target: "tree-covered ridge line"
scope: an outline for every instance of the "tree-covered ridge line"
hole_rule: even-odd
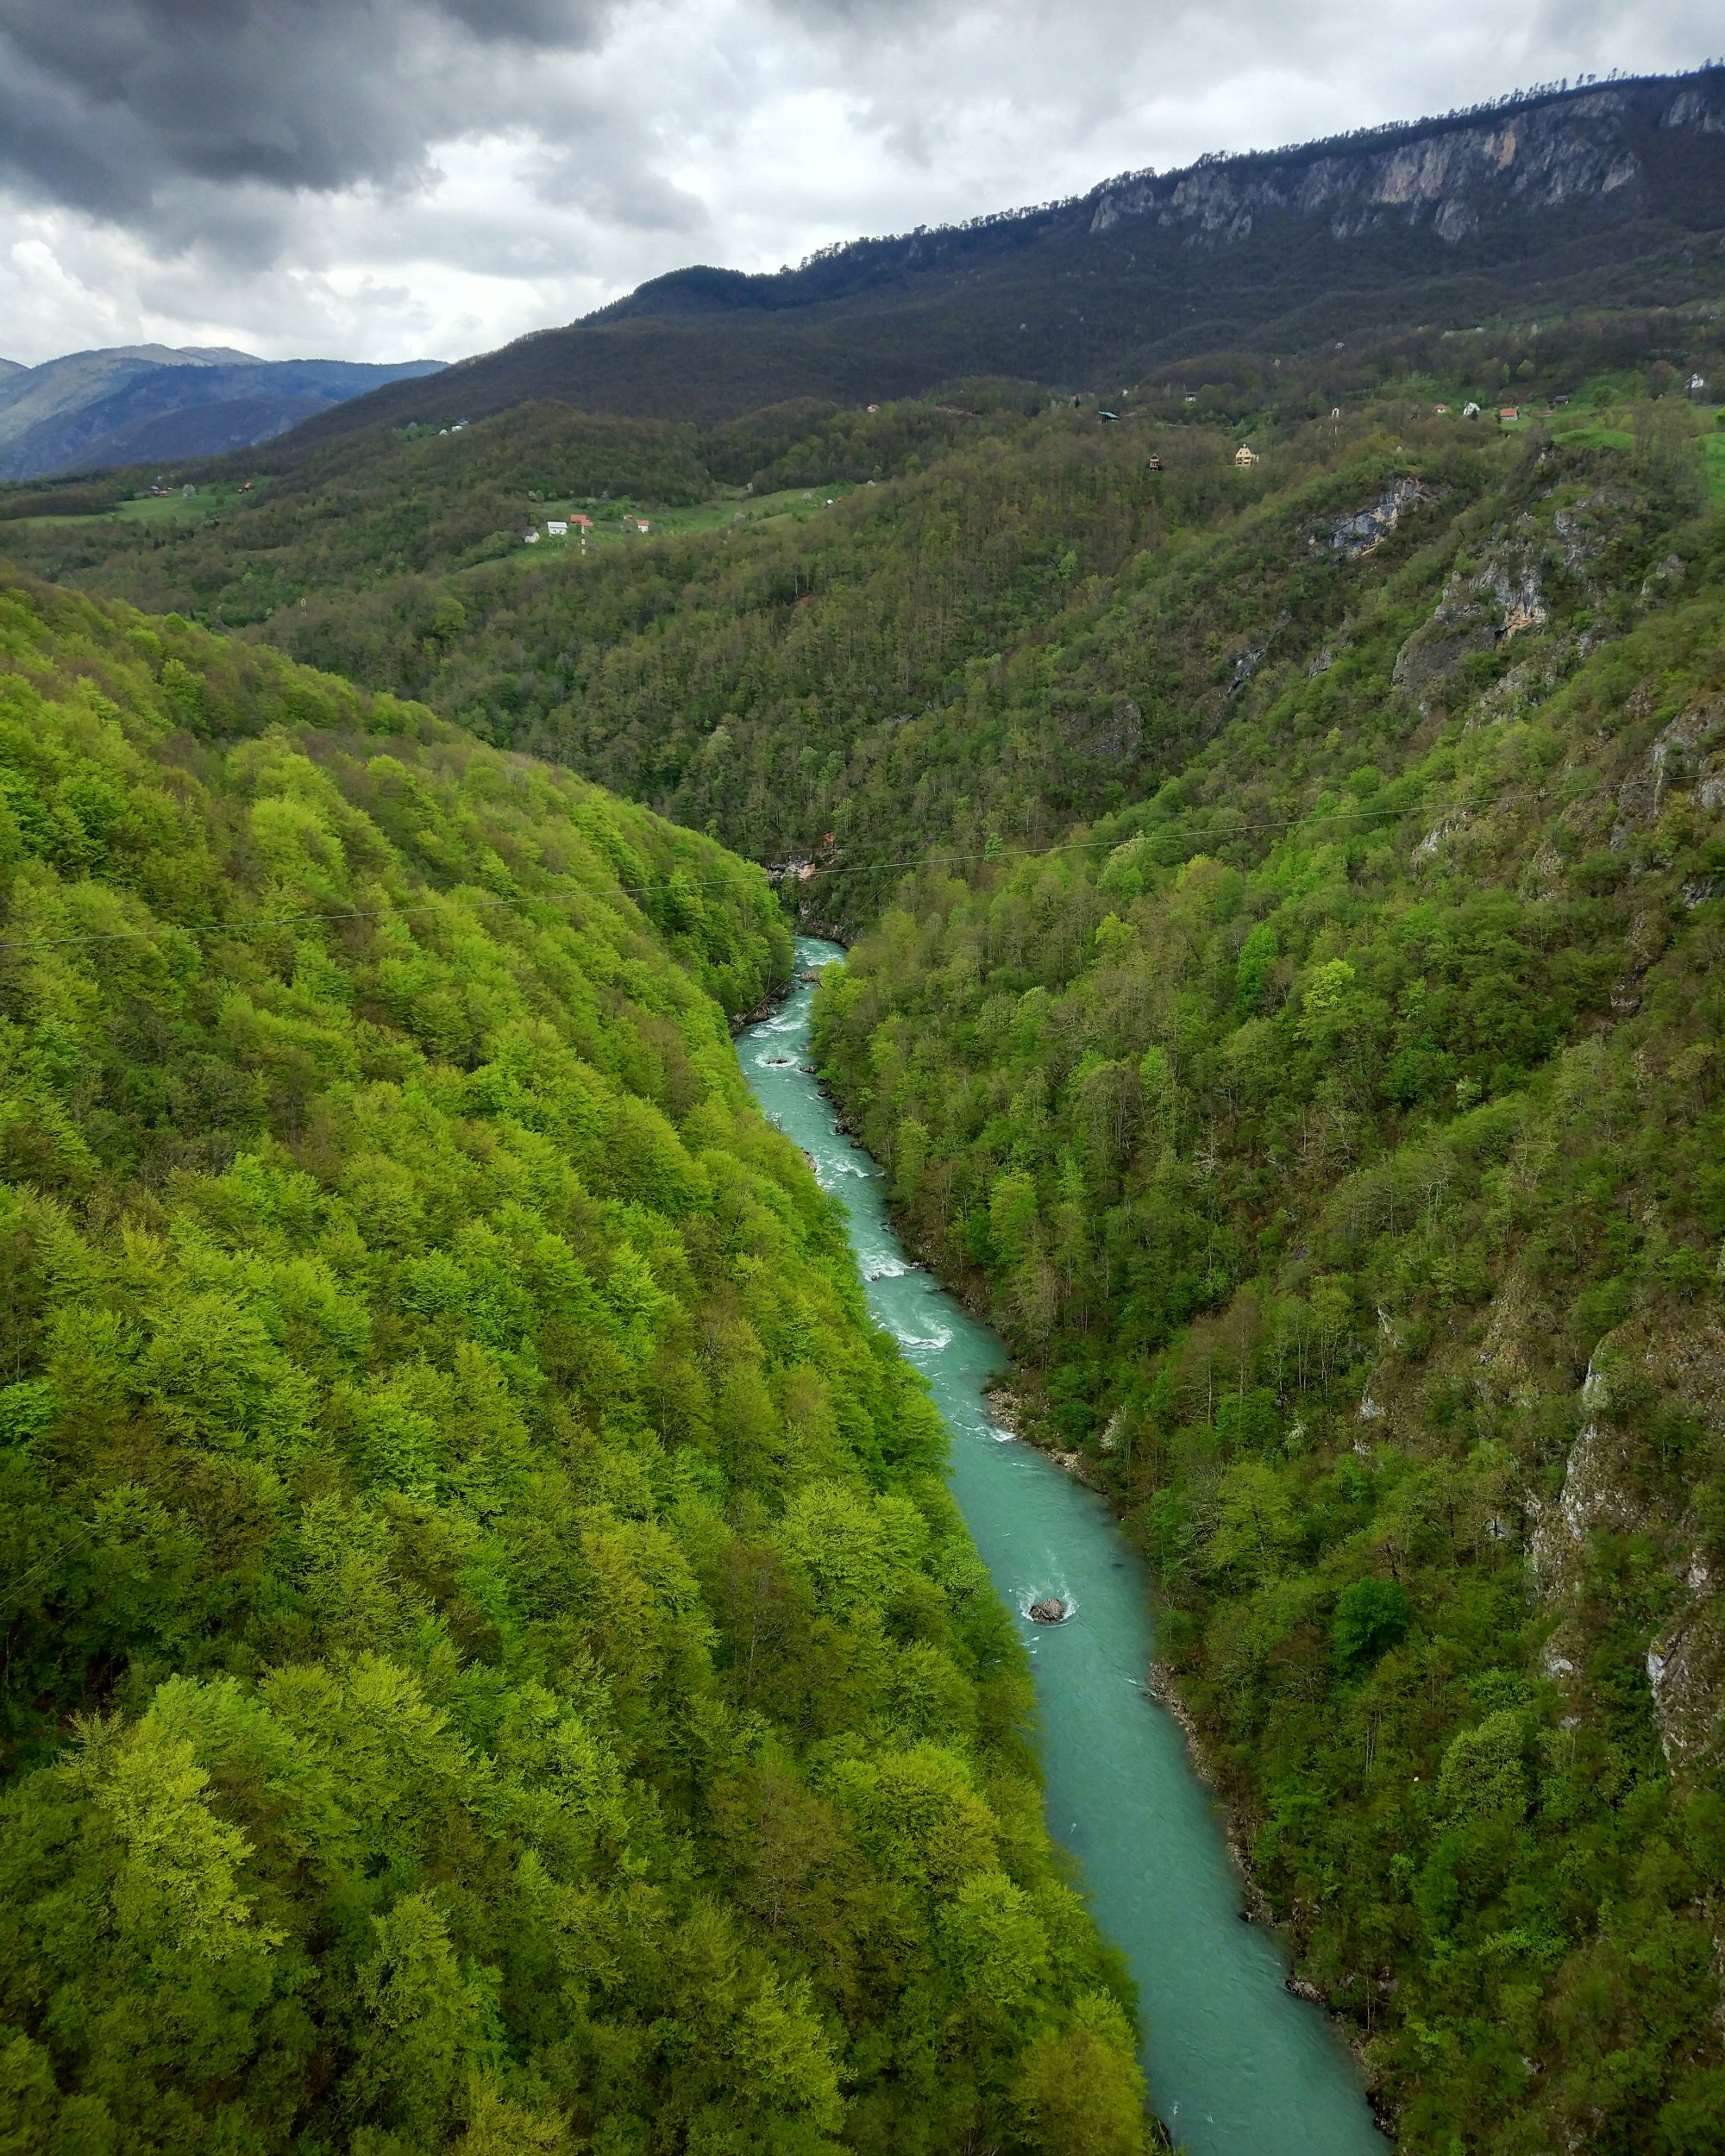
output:
[[[1051,841],[1076,812],[1115,805],[1182,756],[1193,706],[1210,690],[1214,586],[1260,563],[1345,594],[1373,565],[1304,560],[1311,521],[1381,493],[1392,462],[1374,415],[1347,429],[1300,432],[1269,472],[1239,473],[1216,430],[1112,429],[1068,413],[1011,442],[991,437],[792,530],[753,534],[746,542],[676,542],[571,576],[536,564],[465,580],[459,622],[436,633],[447,586],[313,598],[270,630],[300,656],[414,691],[480,728],[559,758],[762,858],[811,851],[830,829],[844,852],[834,887],[843,918],[865,919],[892,883],[857,877],[856,863],[1004,830]],[[1165,657],[1139,630],[1130,654],[1105,643],[1121,576],[1150,589],[1169,631]],[[1454,450],[1466,488],[1492,484],[1515,453],[1491,438]],[[1254,554],[1216,552],[1269,515]],[[1427,447],[1424,423],[1410,423],[1412,456]]]
[[[1082,407],[1026,379],[963,377],[915,397],[850,410],[805,396],[711,428],[590,413],[542,400],[448,429],[377,430],[332,443],[286,436],[254,452],[172,467],[170,492],[193,484],[191,505],[153,504],[149,517],[102,514],[156,488],[165,473],[155,467],[30,487],[0,487],[8,552],[34,573],[232,630],[270,624],[274,639],[292,645],[301,601],[326,609],[346,595],[387,593],[410,640],[397,669],[451,643],[477,594],[488,611],[510,586],[488,564],[524,568],[524,526],[582,510],[601,521],[650,507],[656,555],[665,534],[693,523],[708,528],[706,550],[753,536],[762,497],[800,488],[816,514],[827,487],[891,483],[943,458],[995,442],[1021,451],[1052,435],[1096,429],[1110,399],[1126,427],[1225,428],[1264,444],[1340,409],[1359,437],[1362,405],[1388,396],[1408,406],[1511,398],[1534,404],[1579,392],[1617,404],[1676,391],[1695,375],[1715,379],[1723,364],[1716,308],[1640,305],[1535,321],[1490,319],[1470,333],[1397,328],[1270,353],[1245,344],[1191,352],[1175,367]]]
[[[1272,599],[1277,635],[1167,785],[1049,854],[914,876],[817,998],[822,1072],[892,1182],[912,1245],[989,1312],[1018,1349],[1043,1427],[1120,1507],[1162,1583],[1164,1646],[1270,1902],[1326,1996],[1353,2021],[1406,2148],[1706,2152],[1725,2134],[1717,1952],[1725,1861],[1725,1334],[1718,1257],[1725,1217],[1718,1056],[1725,906],[1725,528],[1702,504],[1694,446],[1648,423],[1637,448],[1606,460],[1536,441],[1510,470],[1414,511],[1337,618]],[[1258,603],[1251,574],[1217,578],[1200,626]],[[1122,578],[1109,650],[1124,665],[1142,615]]]
[[[760,872],[578,780],[271,654],[11,577],[0,583],[0,2080],[10,2149],[428,2152],[954,2149],[1138,2152],[1145,2140],[1126,1987],[1047,1842],[1025,1725],[1025,1664],[940,1480],[943,1433],[919,1385],[866,1314],[835,1208],[748,1101],[724,1023],[787,974],[788,934]]]
[[[846,479],[877,481],[987,431],[1018,426],[1048,403],[1046,393],[1026,384],[963,384],[953,392],[965,400],[912,399],[873,412],[842,412],[822,400],[800,399],[702,433],[688,423],[620,418],[540,401],[453,429],[383,430],[307,452],[285,441],[244,454],[0,489],[8,550],[25,567],[162,611],[178,610],[214,629],[244,628],[296,605],[307,595],[373,587],[405,575],[448,576],[521,553],[526,531],[549,517],[587,512],[612,532],[624,512],[651,508],[656,529],[678,511],[753,512],[750,498]],[[115,514],[180,492],[154,515]]]
[[[1725,219],[1725,71],[1709,66],[1687,76],[1543,90],[1477,116],[1458,113],[1294,149],[1202,160],[1180,174],[1128,173],[1063,203],[820,250],[800,268],[755,277],[703,265],[670,273],[580,323],[533,333],[425,383],[394,385],[308,423],[302,439],[320,443],[380,423],[437,423],[553,397],[591,409],[722,422],[787,398],[816,394],[855,405],[916,395],[963,373],[1012,373],[1104,396],[1199,353],[1248,346],[1270,355],[1414,324],[1460,328],[1509,312],[1541,323],[1581,308],[1716,301],[1715,244]]]
[[[1264,462],[1237,470],[1228,437],[1212,426],[1113,425],[1070,411],[985,436],[894,484],[864,491],[809,525],[737,541],[681,541],[580,571],[506,565],[463,580],[457,618],[443,584],[311,599],[268,630],[298,655],[424,697],[483,731],[549,754],[762,859],[812,855],[834,833],[837,874],[810,889],[820,918],[860,923],[888,898],[892,881],[860,869],[923,846],[979,851],[992,835],[1056,843],[1076,815],[1092,818],[1151,792],[1227,719],[1258,672],[1328,634],[1406,562],[1411,608],[1442,575],[1467,519],[1508,514],[1540,446],[1401,398],[1263,435]],[[1624,446],[1540,437],[1578,480],[1634,491],[1636,429],[1694,426],[1678,398],[1625,411]],[[1629,603],[1604,556],[1593,570],[1607,610]],[[1604,538],[1622,555],[1637,542],[1628,529]]]

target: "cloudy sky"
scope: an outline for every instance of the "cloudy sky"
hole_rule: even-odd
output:
[[[0,355],[31,364],[68,350],[140,341],[235,345],[267,357],[455,358],[583,313],[658,272],[694,260],[771,268],[836,239],[893,231],[1076,191],[1112,173],[1431,112],[1566,75],[1687,68],[1725,44],[1711,0],[1543,0],[1517,9],[1494,0],[0,0]]]

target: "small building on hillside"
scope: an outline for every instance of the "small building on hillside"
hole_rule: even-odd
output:
[[[531,529],[524,533],[523,536],[524,543],[531,544],[539,542],[541,535],[536,529]]]
[[[1511,423],[1518,421],[1521,416],[1520,408],[1514,406],[1507,406],[1499,408],[1498,416],[1501,422]]]
[[[567,536],[569,528],[568,523],[565,520],[551,519],[547,522],[546,530],[549,536],[560,537]]]
[[[568,521],[571,525],[584,534],[593,529],[593,520],[584,514],[578,513],[572,516]]]
[[[1481,416],[1481,406],[1477,402],[1471,400],[1464,405],[1462,416],[1468,418],[1474,418]]]
[[[1247,444],[1241,444],[1235,453],[1233,461],[1237,467],[1245,468],[1256,464],[1259,460],[1258,454]]]

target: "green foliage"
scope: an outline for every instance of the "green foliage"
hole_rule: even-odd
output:
[[[257,650],[9,580],[0,586],[0,776],[9,812],[0,965],[0,1571],[8,1642],[0,1694],[0,2137],[9,2150],[463,2152],[1011,2148],[1063,2151],[1082,2120],[1122,2152],[1145,2140],[1129,2023],[1107,1993],[1112,1967],[1044,1838],[1023,1728],[1028,1677],[940,1481],[941,1432],[920,1386],[867,1319],[837,1217],[794,1150],[749,1106],[724,1025],[787,976],[789,938],[762,873],[575,779]]]
[[[538,521],[548,505],[691,504],[706,499],[713,488],[693,427],[574,411],[562,404],[534,404],[451,429],[383,431],[300,456],[244,494],[235,483],[238,471],[267,469],[268,451],[250,452],[233,473],[222,466],[220,506],[208,517],[168,523],[116,518],[9,530],[7,552],[23,566],[160,611],[172,606],[218,626],[255,620],[321,589],[366,589],[403,573],[445,573],[518,550],[524,526]],[[111,506],[113,497],[87,488],[0,495],[0,517],[85,514]],[[418,631],[434,650],[455,639],[463,625],[458,599],[434,596]]]
[[[1171,749],[1168,778],[1062,831],[1047,810],[1065,705],[1002,689],[1007,738],[1041,745],[964,780],[1008,844],[909,873],[817,997],[816,1055],[847,1116],[881,1158],[913,1131],[915,1169],[892,1186],[906,1238],[1007,1335],[1034,1422],[1112,1496],[1157,1568],[1166,1649],[1265,1892],[1318,1985],[1352,2019],[1408,2150],[1709,2147],[1718,2121],[1720,1877],[1719,1420],[1722,879],[1712,852],[1725,786],[1725,526],[1695,510],[1686,426],[1649,423],[1621,448],[1535,442],[1436,460],[1397,421],[1432,494],[1356,557],[1330,542],[1358,505],[1389,498],[1388,467],[1316,473],[1141,548],[1005,659],[1006,677],[1082,646],[1092,709],[1124,693]]]
[[[941,1506],[927,1412],[856,1326],[830,1221],[746,1118],[670,977],[748,1008],[784,962],[779,915],[713,849],[518,761],[544,752],[761,858],[795,858],[807,918],[869,926],[817,1004],[823,1070],[890,1175],[907,1237],[1009,1336],[1040,1431],[1081,1457],[1157,1565],[1168,1653],[1267,1897],[1359,2040],[1410,2151],[1705,2148],[1721,2068],[1712,1944],[1721,1921],[1718,1345],[1725,542],[1659,365],[1702,324],[1649,315],[1446,340],[1434,330],[1275,370],[1239,352],[1193,392],[1158,377],[1121,424],[967,389],[929,410],[768,411],[727,437],[728,474],[882,473],[830,512],[598,555],[410,574],[304,511],[253,603],[240,561],[178,539],[151,555],[159,601],[208,573],[190,604],[373,685],[366,695],[241,643],[34,601],[91,649],[53,692],[85,732],[24,707],[4,763],[0,874],[31,922],[222,921],[230,885],[284,917],[268,937],[118,939],[95,979],[39,952],[46,1000],[16,1020],[0,1164],[31,1204],[9,1222],[0,1332],[19,1574],[57,1566],[64,1644],[16,1664],[20,1767],[59,1774],[63,1712],[119,1711],[154,1780],[128,1821],[197,1803],[257,1849],[288,1766],[224,1765],[161,1687],[229,1681],[301,1741],[272,1685],[309,1657],[345,1744],[366,1718],[350,1688],[408,1671],[437,1763],[414,1788],[467,1789],[445,1740],[507,1780],[511,1821],[568,1785],[543,1922],[522,1874],[526,1830],[454,1809],[444,1841],[367,1843],[301,1932],[287,1868],[186,1834],[184,1881],[123,1849],[138,1936],[161,1957],[261,1927],[283,1937],[185,1988],[212,2060],[271,2013],[386,2148],[442,2134],[712,2138],[727,2117],[774,2144],[1111,2146],[1138,2116],[1128,2058],[1041,1852],[1019,1848],[1021,1677]],[[1583,360],[1616,370],[1583,414],[1504,433],[1433,411],[1433,380],[1546,382]],[[102,761],[104,698],[160,727],[154,765]],[[8,2072],[28,2109],[61,2021],[33,2003]],[[581,1990],[580,2040],[536,2033],[543,1971]],[[133,590],[141,561],[72,537],[90,583]],[[361,1821],[418,1821],[431,1799],[385,1793]],[[300,1957],[347,1988],[270,1990]],[[104,1781],[87,1845],[122,1859]],[[409,2065],[373,2034],[425,2028]],[[1231,463],[1245,414],[1263,461]]]
[[[1337,1658],[1344,1667],[1351,1670],[1371,1666],[1406,1636],[1413,1619],[1413,1606],[1407,1592],[1399,1582],[1371,1579],[1352,1582],[1339,1596],[1332,1631]]]
[[[812,858],[825,864],[805,894],[819,918],[863,921],[888,899],[906,856],[936,841],[968,856],[1012,839],[1036,842],[1156,788],[1226,705],[1234,673],[1282,613],[1320,636],[1343,620],[1368,572],[1364,562],[1308,543],[1346,507],[1378,498],[1415,459],[1462,511],[1479,488],[1502,484],[1506,450],[1409,414],[1406,459],[1396,463],[1371,424],[1301,429],[1277,451],[1274,472],[1236,473],[1226,439],[1205,429],[1100,425],[1092,414],[1063,408],[1032,419],[1008,411],[961,423],[964,438],[920,473],[863,489],[806,524],[752,526],[593,555],[584,563],[498,562],[459,580],[467,629],[451,644],[425,634],[439,586],[404,578],[365,592],[326,588],[269,620],[263,632],[298,657],[427,701],[492,738],[555,756],[761,859]]]

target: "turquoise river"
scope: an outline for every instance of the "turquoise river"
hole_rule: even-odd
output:
[[[1289,1993],[1285,1957],[1264,1927],[1240,1921],[1241,1895],[1214,1807],[1193,1768],[1180,1727],[1145,1689],[1154,1646],[1146,1577],[1101,1501],[1036,1450],[1013,1438],[992,1421],[983,1388],[1007,1360],[1002,1344],[904,1255],[889,1224],[878,1169],[841,1131],[808,1063],[812,987],[803,981],[775,1014],[746,1031],[737,1044],[746,1080],[764,1112],[810,1156],[821,1184],[843,1200],[870,1309],[927,1380],[951,1434],[950,1482],[1000,1595],[1017,1614],[1037,1683],[1050,1828],[1080,1862],[1098,1921],[1126,1956],[1140,1991],[1143,2057],[1158,2113],[1192,2156],[1388,2156],[1388,2146],[1373,2126],[1352,2059],[1322,2011]],[[805,937],[797,945],[804,974],[844,958],[839,946]],[[1032,1625],[1024,1613],[1047,1595],[1062,1598],[1071,1614],[1058,1626]]]

